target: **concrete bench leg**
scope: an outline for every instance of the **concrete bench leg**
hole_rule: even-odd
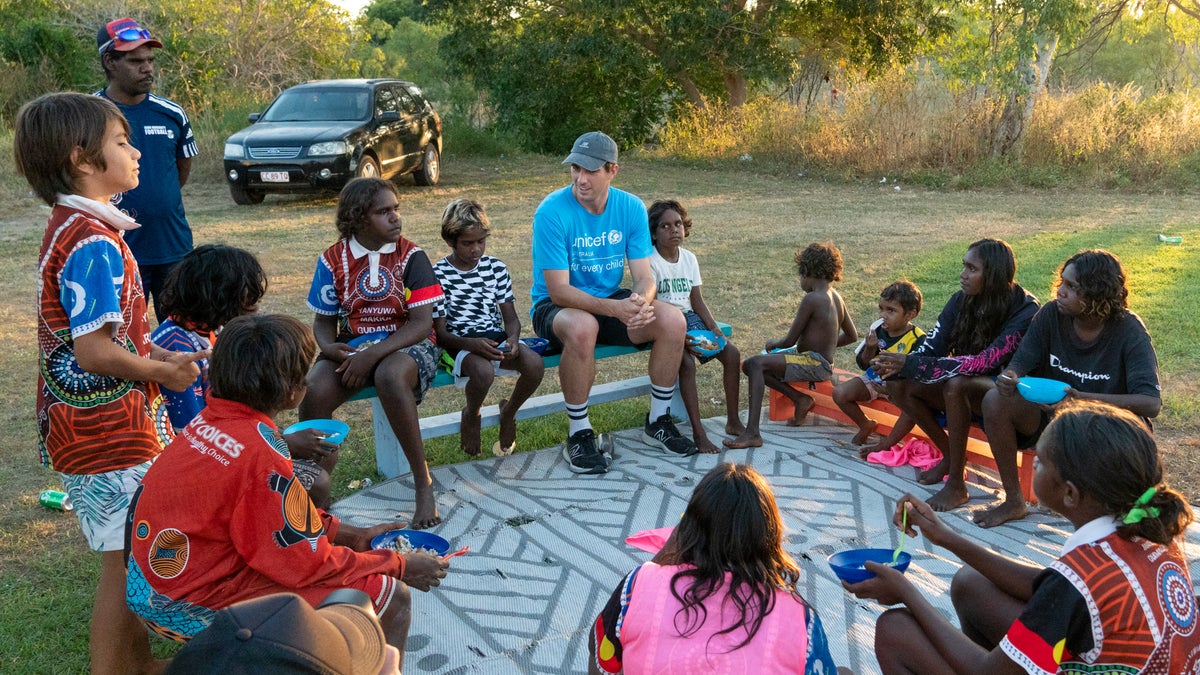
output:
[[[381,475],[389,478],[412,472],[401,445],[392,430],[391,426],[379,398],[371,398],[377,469]]]

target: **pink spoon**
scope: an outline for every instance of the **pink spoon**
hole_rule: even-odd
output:
[[[442,558],[443,560],[447,560],[456,556],[462,555],[466,553],[470,550],[470,546],[464,546],[463,548],[457,551],[450,553]]]

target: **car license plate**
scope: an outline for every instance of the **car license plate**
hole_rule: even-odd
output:
[[[260,178],[262,182],[284,183],[289,182],[289,174],[285,171],[280,171],[276,172],[260,172]]]

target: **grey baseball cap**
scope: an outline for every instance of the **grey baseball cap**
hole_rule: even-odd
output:
[[[592,131],[579,136],[575,141],[570,154],[563,160],[563,164],[576,164],[590,171],[597,171],[607,163],[617,163],[618,157],[618,148],[612,138],[600,131]]]

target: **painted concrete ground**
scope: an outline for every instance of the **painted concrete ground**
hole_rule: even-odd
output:
[[[558,448],[435,468],[433,474],[443,524],[433,530],[450,541],[454,549],[469,545],[472,552],[455,559],[445,584],[429,593],[414,592],[414,615],[404,670],[410,675],[430,673],[586,673],[588,626],[623,575],[651,556],[624,543],[626,535],[676,523],[697,480],[718,461],[748,462],[769,478],[788,526],[785,547],[803,567],[802,594],[821,613],[837,663],[861,674],[879,672],[872,651],[874,623],[882,608],[846,594],[825,562],[828,555],[843,549],[867,546],[895,548],[899,538],[889,521],[895,500],[907,490],[926,497],[933,491],[915,483],[913,468],[890,469],[864,463],[845,444],[852,430],[817,417],[817,425],[794,428],[772,423],[763,424],[763,448],[681,458],[651,449],[642,442],[640,429],[614,433],[616,459],[611,472],[600,477],[570,474]],[[970,507],[950,513],[947,520],[1003,553],[1041,565],[1053,560],[1071,529],[1065,519],[1039,511],[1017,523],[985,531],[968,522],[969,510],[989,504],[996,484],[989,476],[972,475]],[[411,476],[403,476],[373,486],[334,505],[335,514],[361,526],[408,516],[413,511]],[[922,538],[909,539],[906,547],[914,556],[908,574],[953,622],[947,588],[960,562],[943,550],[929,547]],[[1192,577],[1200,580],[1200,529],[1194,528],[1187,541]],[[720,438],[723,420],[706,420],[711,438]]]

